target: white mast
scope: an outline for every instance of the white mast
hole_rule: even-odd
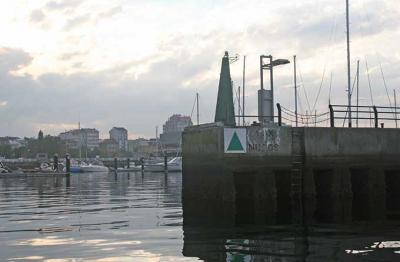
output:
[[[197,112],[197,125],[199,125],[199,93],[196,93],[196,98]]]
[[[348,101],[348,111],[349,115],[348,122],[348,127],[350,128],[352,127],[351,100],[351,78],[350,73],[351,75],[350,60],[350,36],[349,17],[349,0],[346,0],[346,18],[347,38],[347,74],[348,81],[347,81]]]

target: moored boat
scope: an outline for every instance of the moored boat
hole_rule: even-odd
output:
[[[10,171],[0,160],[0,173],[9,173]]]
[[[176,157],[167,162],[167,171],[170,172],[181,172],[182,170],[182,157]],[[149,164],[144,166],[144,171],[153,172],[164,172],[165,170],[165,164],[162,162],[154,164]]]
[[[89,164],[84,164],[86,163],[81,164],[80,167],[81,172],[85,173],[92,172],[108,172],[109,170],[109,168],[105,166],[104,165],[102,162],[97,160],[98,161],[93,162]]]

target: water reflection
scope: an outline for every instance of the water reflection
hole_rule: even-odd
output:
[[[0,179],[0,261],[187,261],[299,261],[397,261],[400,257],[400,224],[395,220],[388,221],[367,215],[377,205],[368,203],[368,212],[354,208],[355,201],[361,201],[357,195],[348,204],[335,198],[326,197],[303,199],[301,217],[297,214],[296,202],[286,196],[281,189],[274,198],[266,193],[266,201],[249,203],[246,197],[250,192],[241,192],[241,202],[196,201],[184,198],[182,203],[182,174],[111,174],[88,174],[72,175],[69,179],[60,177],[8,179]],[[398,205],[390,201],[391,206]],[[276,182],[284,184],[284,180]]]
[[[35,261],[50,261],[54,259],[58,261],[69,261],[81,259],[85,261],[149,261],[168,260],[173,261],[183,259],[181,252],[182,241],[181,174],[133,174],[82,174],[72,175],[69,179],[61,177],[48,177],[6,178],[0,179],[0,261]]]
[[[277,172],[264,172],[260,178],[257,173],[244,172],[239,174],[226,172],[216,169],[214,173],[210,173],[209,179],[214,182],[195,187],[188,181],[192,176],[184,176],[187,187],[183,191],[183,216],[184,242],[183,255],[190,257],[198,257],[206,261],[396,261],[400,260],[399,232],[400,223],[393,214],[399,210],[393,199],[384,194],[385,187],[379,184],[384,176],[378,176],[380,171],[357,170],[340,174],[327,170],[318,170],[314,179],[318,186],[316,193],[297,197],[290,193],[290,173],[281,170]],[[339,187],[333,191],[329,176],[333,179],[341,178],[337,184],[347,184],[347,187]],[[398,197],[398,192],[392,189],[388,193]],[[197,190],[198,199],[188,188]],[[202,181],[197,177],[192,179],[198,184]],[[391,184],[388,188],[398,188],[399,183],[395,185]],[[259,187],[264,184],[264,193]],[[207,196],[216,196],[213,201]],[[398,176],[392,181],[399,182]],[[364,174],[370,176],[368,181]],[[244,181],[245,175],[248,181]]]

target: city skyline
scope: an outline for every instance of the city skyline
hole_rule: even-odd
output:
[[[138,136],[130,136],[130,131],[124,127],[122,126],[114,126],[109,128],[108,131],[100,130],[96,128],[92,127],[82,126],[80,122],[78,122],[75,128],[67,129],[55,134],[51,134],[43,132],[43,130],[39,130],[38,133],[33,135],[29,137],[26,136],[22,137],[14,136],[10,135],[0,136],[0,138],[21,138],[19,139],[28,138],[35,138],[41,135],[44,136],[50,135],[53,136],[57,136],[59,137],[66,133],[75,132],[75,131],[84,130],[95,130],[100,133],[99,134],[99,139],[102,140],[112,139],[111,136],[111,131],[115,130],[116,129],[124,129],[127,133],[127,139],[129,140],[146,139],[155,139],[155,132],[153,137],[151,135],[147,137],[143,136],[144,137]],[[171,120],[172,117],[176,117],[177,116],[185,118],[185,119],[190,118],[189,116],[185,116],[177,114],[174,114],[168,118],[164,123],[162,127]],[[156,131],[160,130],[162,132],[158,133],[158,138],[160,138],[160,135],[164,133],[169,133],[164,130],[159,127],[161,126],[157,126],[156,125],[155,130]]]
[[[79,121],[83,127],[92,127],[104,132],[113,126],[124,126],[132,133],[131,137],[154,137],[156,125],[160,127],[173,112],[190,116],[196,92],[200,94],[200,122],[213,122],[221,57],[226,49],[232,54],[246,55],[247,113],[256,113],[256,92],[259,87],[258,56],[262,54],[271,54],[278,58],[289,58],[297,53],[301,85],[307,90],[312,108],[322,85],[322,90],[315,107],[319,111],[327,111],[328,92],[331,73],[333,75],[332,98],[336,103],[346,103],[345,4],[339,0],[274,2],[233,0],[229,1],[187,1],[183,3],[176,1],[130,1],[118,0],[108,1],[45,0],[41,1],[9,1],[0,4],[0,21],[4,26],[0,30],[0,120],[3,124],[0,130],[0,136],[35,136],[39,130],[53,135],[76,127]],[[374,102],[378,105],[388,105],[388,100],[381,73],[382,68],[390,96],[399,83],[400,52],[397,47],[400,36],[399,8],[396,0],[374,1],[350,1],[352,57],[352,75],[355,74],[356,59],[361,59],[361,103],[369,103],[370,99],[365,66],[367,60],[373,89]],[[293,106],[292,65],[280,67],[275,73],[276,100],[289,107]],[[235,87],[241,84],[242,58],[230,66]],[[300,97],[305,109],[305,98],[300,89]]]

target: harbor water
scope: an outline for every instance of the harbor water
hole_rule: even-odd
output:
[[[128,174],[99,173],[95,174],[73,174],[70,178],[62,177],[46,177],[0,178],[0,261],[197,261],[201,260],[210,261],[400,261],[400,224],[397,220],[385,221],[349,221],[340,224],[317,221],[311,224],[303,225],[294,224],[281,213],[273,223],[248,222],[241,212],[242,222],[225,220],[222,216],[217,224],[204,220],[188,217],[185,209],[196,209],[196,206],[182,206],[182,173],[132,173]],[[205,212],[214,213],[214,208],[198,207]]]

